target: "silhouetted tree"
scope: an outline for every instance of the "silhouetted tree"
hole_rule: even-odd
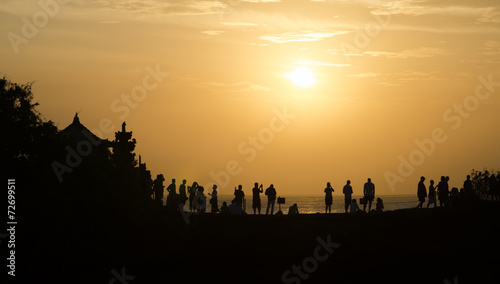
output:
[[[490,177],[496,173],[490,171],[486,169],[482,171],[477,171],[473,169],[470,175],[472,180],[473,188],[474,195],[483,200],[494,199],[494,196],[491,195],[494,189],[490,189],[491,185]],[[496,176],[500,173],[497,171]]]
[[[46,121],[36,109],[39,103],[33,102],[32,83],[28,83],[23,85],[14,83],[4,77],[0,79],[0,128],[3,134],[0,143],[1,154],[0,159],[2,175],[10,174],[11,176],[15,174],[31,175],[36,173],[40,173],[40,167],[49,161],[52,154],[51,147],[56,139],[57,129],[52,121]]]

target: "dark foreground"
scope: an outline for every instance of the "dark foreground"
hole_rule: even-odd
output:
[[[189,225],[180,214],[157,210],[146,213],[146,220],[124,217],[120,215],[78,219],[72,214],[54,214],[53,218],[45,216],[40,220],[25,221],[26,230],[19,229],[16,280],[20,283],[206,283],[299,283],[497,283],[500,279],[499,267],[500,235],[500,205],[482,202],[467,207],[399,210],[381,214],[347,215],[343,214],[286,216],[226,216],[207,214],[189,216]]]

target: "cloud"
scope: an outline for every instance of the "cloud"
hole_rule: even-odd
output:
[[[225,33],[225,31],[212,30],[208,30],[206,31],[201,31],[201,33],[212,36],[216,36],[221,35]]]
[[[371,13],[375,15],[405,15],[412,16],[433,15],[462,17],[468,17],[476,19],[476,22],[481,23],[500,23],[500,10],[495,6],[497,3],[493,6],[481,6],[481,4],[476,2],[474,6],[470,5],[460,5],[450,1],[450,4],[446,5],[447,4],[436,5],[436,2],[432,2],[425,0],[400,0],[396,1],[384,1],[375,6]]]
[[[496,55],[500,55],[500,41],[487,41],[484,43],[484,47],[482,49],[482,53],[487,56]]]
[[[210,85],[215,86],[222,89],[224,93],[225,92],[248,92],[263,91],[268,92],[266,91],[270,91],[273,89],[246,81],[242,81],[240,82],[228,84],[226,83],[219,83],[215,82],[209,83]]]
[[[362,78],[369,78],[376,77],[380,75],[380,73],[358,73],[360,74],[355,74],[347,75],[347,77]]]
[[[258,3],[274,3],[281,2],[281,0],[240,0],[241,2]]]
[[[362,53],[368,55],[375,57],[385,57],[391,59],[395,58],[399,59],[414,58],[427,58],[437,56],[441,56],[450,55],[453,53],[448,50],[438,48],[428,47],[420,47],[422,48],[405,50],[401,52],[396,52],[374,51],[367,51]]]
[[[299,65],[310,66],[323,66],[340,67],[347,67],[352,65],[350,64],[338,64],[334,63],[320,62],[303,60],[301,61],[299,61],[295,64]]]
[[[227,26],[257,26],[259,25],[255,23],[241,22],[220,22],[220,24]]]
[[[302,32],[288,32],[280,34],[275,34],[265,35],[258,37],[262,40],[270,41],[276,43],[300,42],[305,42],[318,41],[338,35],[345,34],[349,32],[347,31],[325,32],[319,32],[306,31]]]
[[[206,15],[218,14],[224,12],[228,5],[220,1],[214,0],[206,0],[202,1],[198,0],[171,1],[149,0],[115,0],[111,1],[103,0],[93,0],[88,3],[100,10],[122,13],[135,14],[140,14],[148,16],[161,15],[181,15],[185,16]]]
[[[500,11],[498,8],[494,7],[489,7],[485,12],[481,14],[477,20],[478,23],[500,23]]]

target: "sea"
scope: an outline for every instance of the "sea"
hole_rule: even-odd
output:
[[[287,214],[290,206],[296,203],[300,214],[306,214],[325,213],[325,201],[324,196],[285,196],[285,204],[275,204],[274,212],[277,212],[280,207],[284,214]],[[416,195],[377,195],[376,198],[380,197],[383,201],[384,207],[384,211],[413,208],[417,206],[419,202]],[[333,196],[332,213],[344,213],[344,196]],[[220,207],[225,200],[229,206],[235,195],[219,195],[218,200],[218,207]],[[252,202],[252,197],[247,196],[244,205],[245,212],[253,215]],[[261,214],[265,214],[267,206],[267,196],[261,196]],[[352,195],[357,201],[359,208],[363,210],[363,205],[358,204],[361,196]],[[210,212],[211,205],[208,202],[211,196],[207,196],[207,212]],[[187,203],[183,210],[189,212],[189,207]],[[372,204],[372,209],[375,209],[376,199]],[[427,199],[424,205],[424,208],[427,204]]]

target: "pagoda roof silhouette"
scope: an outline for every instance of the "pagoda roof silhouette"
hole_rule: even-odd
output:
[[[109,143],[109,140],[105,139],[105,140],[100,138],[93,133],[88,129],[81,123],[77,113],[76,112],[72,123],[62,130],[60,131],[58,135],[61,140],[69,144],[76,144],[81,141],[86,140],[88,141],[91,140],[95,142],[98,141],[98,143],[105,142]]]

